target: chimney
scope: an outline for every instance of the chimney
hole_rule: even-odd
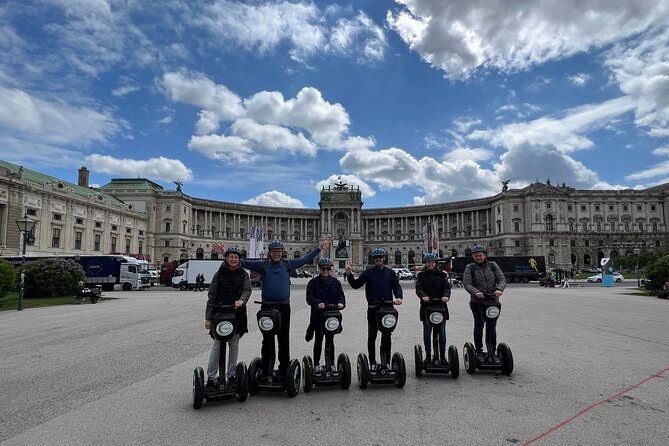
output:
[[[78,184],[79,186],[88,188],[89,186],[89,176],[90,172],[88,170],[85,166],[82,166],[78,171]]]

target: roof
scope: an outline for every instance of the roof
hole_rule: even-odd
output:
[[[100,189],[111,190],[146,190],[161,191],[165,189],[158,184],[148,179],[144,178],[114,178],[108,183],[100,187]]]

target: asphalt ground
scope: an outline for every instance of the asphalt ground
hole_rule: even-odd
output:
[[[447,328],[449,344],[457,345],[460,355],[460,379],[437,375],[414,377],[413,346],[423,340],[413,282],[404,281],[405,303],[399,307],[399,324],[393,336],[393,350],[404,354],[408,374],[405,388],[371,385],[367,390],[358,389],[355,371],[356,354],[366,350],[366,305],[363,292],[344,285],[348,306],[343,312],[343,332],[335,338],[338,352],[346,352],[354,363],[351,389],[318,388],[290,399],[284,394],[259,393],[241,404],[235,400],[205,404],[197,411],[192,409],[192,368],[206,365],[211,340],[202,327],[206,293],[156,287],[145,292],[108,292],[101,303],[0,312],[0,443],[9,445],[172,444],[357,444],[372,445],[416,444],[489,445],[512,444],[561,445],[665,445],[669,436],[669,301],[638,294],[630,280],[609,289],[595,284],[567,289],[540,287],[536,284],[510,285],[502,298],[503,305],[498,327],[498,341],[510,344],[516,365],[510,377],[494,372],[465,373],[462,363],[462,345],[471,340],[472,320],[465,291],[454,289]],[[313,347],[303,339],[310,312],[304,301],[306,279],[292,280],[291,356],[300,359]],[[259,355],[261,336],[254,322],[257,305],[249,305],[250,332],[240,342],[240,360],[247,362]],[[260,297],[256,288],[252,300]]]

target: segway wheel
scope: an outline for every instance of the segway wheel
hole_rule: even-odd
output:
[[[259,357],[255,357],[251,362],[248,368],[248,388],[249,394],[254,395],[258,393],[259,391],[257,384],[258,377],[261,366],[261,360]]]
[[[290,398],[294,398],[299,392],[301,381],[301,369],[299,361],[295,359],[292,359],[288,367],[286,379],[285,388],[287,394]]]
[[[195,367],[193,375],[193,408],[197,410],[202,406],[202,402],[204,398],[204,373],[202,367]]]
[[[312,358],[306,354],[303,359],[304,379],[303,388],[305,393],[309,393],[311,391],[313,384],[313,369]]]
[[[362,389],[366,389],[369,381],[369,366],[367,356],[363,353],[359,353],[357,360],[357,369],[359,388]]]
[[[249,386],[248,371],[246,366],[244,362],[238,362],[236,369],[237,395],[237,400],[240,402],[244,402],[248,398],[249,390]]]
[[[339,371],[341,375],[341,380],[340,384],[342,389],[349,389],[351,382],[351,366],[349,356],[345,353],[340,353],[338,356],[337,366]]]
[[[511,350],[508,345],[504,343],[500,343],[497,348],[497,356],[501,359],[502,363],[502,368],[501,370],[504,375],[510,376],[513,370],[514,365],[513,360],[513,356]]]
[[[420,345],[416,344],[414,348],[415,364],[415,376],[417,377],[421,377],[422,375],[423,367],[422,348]]]
[[[406,380],[406,368],[404,359],[400,352],[395,352],[392,357],[391,364],[394,371],[396,373],[395,384],[399,389],[405,386]]]
[[[452,378],[456,380],[459,376],[459,360],[457,348],[453,345],[451,345],[448,350],[448,354],[449,370]]]
[[[476,362],[474,348],[470,343],[466,343],[463,348],[463,357],[464,365],[465,369],[468,374],[473,374],[476,369]]]

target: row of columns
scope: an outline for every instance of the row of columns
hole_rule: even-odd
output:
[[[311,223],[312,231],[317,239],[319,232],[319,227],[318,220],[314,218],[302,218],[271,216],[256,216],[252,215],[227,212],[193,209],[192,220],[196,226],[200,220],[203,222],[202,228],[203,234],[214,236],[211,232],[212,225],[216,228],[215,232],[225,232],[226,228],[230,227],[232,233],[239,233],[243,225],[246,232],[250,231],[251,227],[255,223],[258,228],[264,229],[265,235],[270,228],[275,236],[280,235],[282,228],[282,222],[287,221],[286,230],[286,235],[290,237],[297,231],[304,238],[309,231],[309,223]],[[228,224],[231,217],[232,221],[230,225]]]
[[[385,221],[387,229],[389,235],[393,235],[398,231],[402,234],[409,234],[410,228],[414,229],[416,234],[421,234],[423,225],[433,221],[438,222],[438,226],[441,232],[450,237],[451,231],[451,224],[455,225],[457,234],[465,231],[466,227],[466,215],[469,214],[469,221],[472,227],[472,235],[490,235],[495,227],[491,225],[490,210],[486,208],[485,213],[486,234],[481,233],[482,229],[481,225],[482,211],[476,211],[448,213],[439,215],[427,216],[385,217],[367,218],[363,220],[363,230],[365,236],[369,236],[370,232],[374,232],[378,237],[383,231]],[[395,224],[398,217],[400,220],[399,224]]]

